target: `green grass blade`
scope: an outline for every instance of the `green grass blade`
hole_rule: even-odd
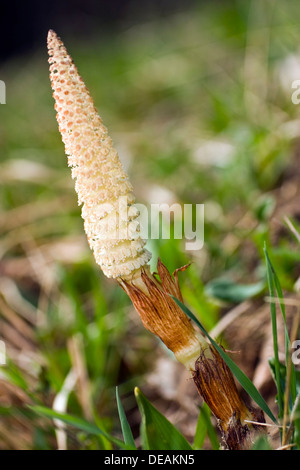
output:
[[[192,450],[192,448],[183,435],[178,431],[174,425],[155,408],[136,386],[135,391],[135,395],[142,419],[141,426],[141,436],[144,450]]]
[[[123,406],[121,402],[118,390],[118,387],[116,387],[116,397],[118,409],[119,416],[122,430],[124,441],[127,446],[133,448],[131,449],[136,449],[135,441],[134,440],[131,429],[127,420]]]
[[[201,449],[204,443],[205,437],[208,436],[213,450],[218,450],[220,447],[219,441],[214,427],[211,422],[210,415],[211,417],[211,412],[207,404],[204,402],[200,409],[199,415],[197,423],[196,430],[194,438],[193,447],[195,449]]]
[[[284,323],[285,333],[285,360],[286,366],[287,368],[289,363],[290,345],[290,340],[287,325],[285,308],[284,297],[279,279],[273,266],[265,246],[265,255],[267,264],[272,274],[277,295]],[[294,403],[297,394],[296,387],[296,382],[295,369],[294,364],[291,364],[291,375],[290,390],[292,402]]]
[[[269,290],[271,301],[270,306],[272,329],[273,342],[274,360],[274,366],[275,380],[277,392],[278,415],[280,419],[283,415],[284,402],[283,397],[282,387],[280,377],[280,365],[278,347],[277,325],[276,310],[276,305],[273,299],[275,300],[275,290],[274,271],[272,266],[270,262],[266,247],[264,247],[264,251],[267,269],[267,275]]]
[[[273,450],[270,444],[267,436],[263,435],[261,435],[256,439],[251,448],[251,450],[258,451],[268,450]]]
[[[228,366],[235,377],[244,389],[248,394],[256,403],[270,418],[273,422],[277,424],[277,421],[267,404],[252,382],[241,370],[232,360],[218,344],[213,340],[205,329],[199,321],[191,311],[183,304],[179,300],[172,296],[172,297],[177,304],[183,311],[186,315],[194,321],[203,333],[211,342],[223,359]]]
[[[294,430],[293,435],[294,441],[297,446],[297,450],[300,450],[300,395],[298,394],[295,400],[291,414],[291,426],[292,426]]]
[[[57,419],[73,427],[89,434],[97,436],[104,437],[114,444],[120,448],[125,449],[129,448],[122,441],[112,436],[99,428],[95,425],[81,418],[64,413],[57,412],[49,408],[42,406],[36,405],[34,406],[28,406],[30,409],[38,414],[51,419]]]
[[[4,366],[0,366],[0,370],[2,375],[6,377],[8,381],[9,381],[26,392],[26,394],[29,389],[28,384],[24,376],[17,366],[12,362],[10,358],[6,358],[6,363]]]
[[[253,297],[262,292],[265,287],[265,281],[261,281],[254,284],[245,285],[236,283],[230,280],[222,278],[220,278],[212,281],[207,284],[205,289],[208,295],[223,301],[236,303],[240,303],[248,299]]]

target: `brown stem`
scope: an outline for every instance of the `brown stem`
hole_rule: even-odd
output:
[[[246,419],[264,423],[263,413],[246,405],[239,395],[232,373],[227,365],[214,347],[210,346],[201,353],[195,364],[195,369],[192,375],[195,384],[200,395],[207,404],[217,420],[218,427],[221,433],[225,448],[229,450],[245,450],[249,448],[252,442],[251,435],[257,428],[245,422]]]
[[[193,379],[198,391],[217,419],[218,425],[226,448],[233,450],[244,449],[248,448],[251,442],[251,432],[254,427],[244,421],[247,419],[253,421],[264,422],[264,418],[255,410],[246,405],[239,395],[234,379],[230,370],[215,348],[211,346],[201,334],[196,331],[188,318],[174,301],[171,296],[182,299],[177,277],[177,270],[174,275],[175,281],[162,262],[158,260],[157,268],[160,280],[159,282],[150,272],[149,267],[137,270],[130,279],[123,279],[119,281],[122,287],[130,297],[145,327],[161,339],[168,348],[173,351],[178,361],[184,364],[186,368],[192,372]]]

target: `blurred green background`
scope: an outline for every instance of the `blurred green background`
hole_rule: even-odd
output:
[[[225,309],[265,290],[265,272],[262,251],[265,240],[270,247],[284,289],[293,293],[299,274],[299,253],[294,236],[287,230],[283,217],[288,216],[297,229],[299,220],[299,106],[292,104],[293,82],[300,79],[300,9],[297,0],[242,0],[208,3],[197,2],[162,13],[153,10],[149,16],[139,13],[131,25],[130,18],[114,27],[98,28],[94,19],[92,34],[79,37],[68,29],[55,30],[62,38],[92,95],[130,177],[138,203],[205,204],[205,245],[199,252],[185,252],[185,240],[148,240],[154,270],[158,255],[171,271],[191,261],[191,266],[180,278],[184,299],[208,329],[215,326]],[[0,448],[57,448],[57,438],[52,422],[37,417],[26,405],[32,403],[51,406],[58,395],[62,410],[98,423],[105,430],[120,433],[115,400],[115,386],[120,384],[120,392],[125,398],[125,408],[138,427],[132,390],[135,385],[141,386],[162,346],[142,326],[127,297],[118,286],[104,277],[96,265],[87,244],[73,183],[56,122],[52,94],[49,81],[45,32],[44,40],[35,48],[7,58],[0,68],[0,79],[6,83],[6,104],[0,106],[0,221],[0,338],[6,343],[6,364],[0,368]],[[68,447],[80,449],[110,447],[109,441],[73,431],[68,434]],[[71,386],[74,369],[79,377],[77,387]]]

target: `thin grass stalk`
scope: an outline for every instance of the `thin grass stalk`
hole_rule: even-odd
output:
[[[297,417],[297,411],[299,406],[300,400],[300,394],[297,395],[290,414],[290,422],[286,437],[286,438],[287,443],[292,437],[294,429],[294,421],[298,419],[299,420],[300,418],[299,413]]]
[[[283,415],[283,396],[280,379],[280,368],[278,346],[277,324],[276,311],[276,306],[274,301],[270,303],[271,319],[272,326],[273,346],[274,356],[275,364],[274,362],[275,372],[275,379],[277,391],[278,401],[278,415],[281,419]],[[267,268],[267,275],[270,297],[271,299],[275,299],[275,289],[273,272],[271,262],[270,264],[266,247],[264,247],[264,250]]]
[[[289,352],[289,359],[287,364],[286,373],[286,380],[284,402],[283,418],[282,441],[282,446],[286,445],[288,440],[288,432],[287,428],[290,415],[289,411],[290,407],[290,390],[292,378],[293,365],[292,360],[292,350],[290,347]],[[300,312],[298,308],[293,324],[291,334],[291,345],[296,340],[299,329],[300,319]],[[294,401],[295,403],[296,397]]]
[[[289,336],[287,323],[286,319],[285,306],[284,296],[282,290],[279,279],[273,266],[271,265],[274,279],[274,282],[277,294],[279,300],[279,304],[284,324],[285,338],[285,362],[286,368],[290,367],[290,392],[292,401],[294,401],[296,397],[296,376],[294,364],[290,362],[290,347],[291,341]],[[268,258],[269,263],[271,263],[269,257]]]

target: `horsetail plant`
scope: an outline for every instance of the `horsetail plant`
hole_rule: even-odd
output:
[[[158,278],[150,272],[149,262],[152,254],[145,248],[145,242],[142,238],[132,187],[120,161],[107,130],[98,114],[88,90],[78,72],[63,43],[53,30],[48,32],[48,46],[50,69],[50,76],[59,128],[68,158],[68,163],[72,170],[72,177],[76,179],[75,188],[78,195],[78,203],[82,205],[82,216],[84,220],[84,228],[96,262],[108,278],[113,278],[129,296],[146,329],[159,337],[181,363],[190,371],[199,393],[215,415],[226,449],[245,449],[250,445],[251,427],[247,420],[263,421],[260,411],[246,405],[239,395],[232,373],[214,346],[207,341],[201,332],[196,331],[190,320],[173,298],[183,302],[178,280],[178,271],[186,269],[186,266],[175,271],[173,278],[159,258],[157,265]]]

